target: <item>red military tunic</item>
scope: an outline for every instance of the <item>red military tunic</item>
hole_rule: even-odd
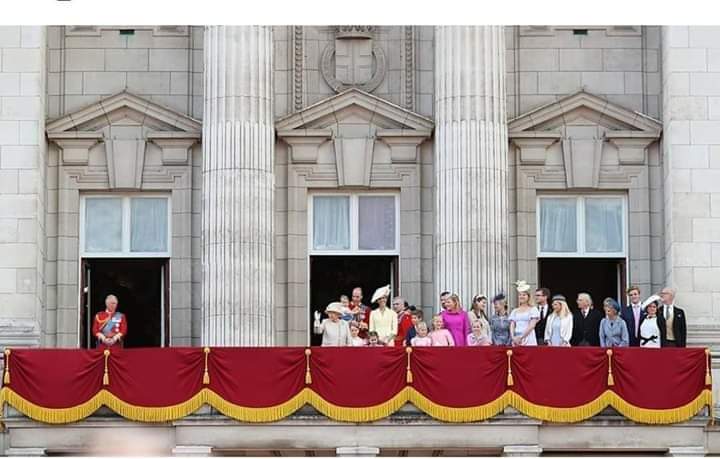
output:
[[[357,306],[351,302],[348,307],[348,312],[354,316],[354,320],[359,323],[361,322],[365,324],[365,328],[359,331],[359,336],[364,339],[367,339],[367,337],[371,308],[363,304]]]
[[[121,338],[117,341],[116,345],[122,346],[122,340],[127,333],[127,321],[124,314],[118,312],[110,313],[107,311],[101,311],[96,314],[93,321],[92,332],[94,337],[96,338],[98,333],[102,333],[106,338],[111,338],[114,336],[119,334]],[[109,333],[103,331],[108,323],[108,321],[112,321],[112,326]]]
[[[405,310],[398,314],[398,333],[394,340],[395,342],[395,346],[402,346],[406,336],[409,329],[413,327],[412,321],[412,317],[409,311]],[[410,343],[405,343],[408,345]]]

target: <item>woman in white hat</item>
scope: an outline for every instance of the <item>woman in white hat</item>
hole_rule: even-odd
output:
[[[654,297],[658,300],[650,301],[654,299],[651,297],[643,304],[644,308],[639,324],[639,331],[640,347],[649,348],[661,348],[660,330],[658,323],[658,319],[657,315],[658,305],[657,301],[661,301],[659,297]]]
[[[338,302],[333,302],[326,307],[325,312],[329,317],[320,322],[321,315],[320,311],[315,311],[314,332],[317,334],[322,334],[322,346],[352,346],[352,338],[347,321],[341,320],[344,311],[342,303]]]
[[[369,332],[377,332],[380,341],[387,346],[394,346],[394,339],[398,332],[398,321],[396,312],[387,307],[387,301],[390,294],[390,286],[388,285],[376,290],[372,298],[371,302],[377,302],[378,308],[374,310],[370,313],[370,317]]]
[[[530,285],[523,281],[516,281],[516,287],[518,294],[518,306],[510,313],[510,331],[513,346],[537,346],[537,341],[534,329],[540,317],[539,310],[530,304]]]

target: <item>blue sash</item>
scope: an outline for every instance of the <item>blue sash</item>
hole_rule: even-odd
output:
[[[107,321],[101,330],[101,333],[107,337],[112,332],[114,327],[115,327],[115,319],[121,317],[119,312],[115,312],[111,318]]]

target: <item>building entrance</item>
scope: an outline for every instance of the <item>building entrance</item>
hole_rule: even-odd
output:
[[[552,294],[563,294],[567,299],[568,305],[572,309],[577,309],[576,301],[578,293],[584,292],[590,294],[593,300],[594,307],[602,311],[602,301],[607,297],[611,297],[623,304],[625,300],[623,292],[625,288],[625,259],[563,258],[542,258],[538,260],[539,276],[539,286],[549,288]]]

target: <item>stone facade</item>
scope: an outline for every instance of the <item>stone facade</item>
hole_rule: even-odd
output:
[[[237,29],[221,44],[199,26],[1,26],[0,31],[0,346],[78,346],[82,289],[81,210],[89,194],[161,194],[170,198],[169,345],[240,344],[308,345],[310,332],[311,197],[318,193],[389,193],[397,196],[397,238],[398,292],[431,315],[441,289],[458,289],[465,304],[474,293],[492,294],[519,278],[538,284],[538,200],[539,196],[616,194],[626,200],[625,283],[639,285],[646,294],[668,284],[678,289],[677,303],[688,311],[690,344],[717,347],[720,343],[720,83],[720,29],[716,27],[648,26],[507,26],[495,29],[418,26],[272,26],[259,35],[246,28]],[[218,203],[237,192],[220,187],[225,169],[212,164],[223,157],[239,183],[256,176],[264,197],[243,194],[228,205],[241,215],[250,207],[258,211],[251,225],[225,224]],[[261,137],[248,136],[224,158],[219,142],[233,142],[236,137],[216,129],[236,120]],[[212,253],[208,232],[219,229],[224,247],[244,247],[243,256]],[[692,431],[692,440],[675,446],[716,448],[713,433]],[[219,314],[234,314],[249,326],[224,330],[211,320]],[[481,193],[463,205],[460,200],[481,177],[495,194]],[[469,270],[490,271],[495,275],[480,279],[461,276]],[[470,251],[453,272],[453,249]],[[468,173],[444,183],[442,172],[450,169]],[[217,280],[230,289],[217,296],[208,288]],[[556,428],[539,430],[547,440],[564,434]],[[490,123],[493,133],[467,126],[477,121]]]

